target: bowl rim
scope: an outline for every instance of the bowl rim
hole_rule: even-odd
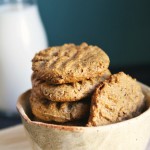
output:
[[[23,99],[24,96],[28,94],[30,94],[31,90],[30,88],[29,90],[28,90],[20,95],[17,102],[16,107],[22,119],[29,124],[36,125],[36,126],[40,126],[48,128],[56,128],[62,130],[66,130],[79,131],[87,129],[94,130],[92,129],[97,130],[107,130],[109,128],[118,128],[118,126],[124,126],[128,124],[132,124],[133,122],[141,120],[145,118],[150,118],[150,106],[148,109],[138,116],[124,121],[111,124],[100,126],[93,127],[81,126],[74,126],[60,125],[48,123],[41,122],[37,121],[33,121],[29,118],[25,112],[23,106],[22,108],[21,102],[25,100],[26,99]],[[149,94],[150,96],[150,87],[148,87],[148,86],[144,84],[139,82],[143,90],[143,87]]]

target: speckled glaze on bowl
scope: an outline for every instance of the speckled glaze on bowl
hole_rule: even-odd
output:
[[[104,126],[96,127],[89,127],[69,126],[57,125],[44,123],[36,121],[32,121],[29,116],[31,115],[31,111],[29,103],[30,90],[22,94],[19,98],[17,104],[17,108],[20,114],[27,134],[31,143],[33,150],[147,150],[148,143],[150,136],[150,87],[141,84],[147,102],[148,108],[145,112],[140,115],[139,116],[129,120],[114,124]]]

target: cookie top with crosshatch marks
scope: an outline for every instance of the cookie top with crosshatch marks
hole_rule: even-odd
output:
[[[42,96],[48,99],[48,100],[61,102],[72,101],[77,101],[87,97],[87,96],[91,96],[96,87],[99,84],[104,81],[104,80],[109,78],[111,74],[109,70],[106,70],[99,76],[92,78],[88,79],[78,82],[73,83],[61,84],[56,85],[50,84],[44,81],[42,81],[34,76],[34,73],[32,76],[32,89],[34,92],[32,93],[35,93],[41,97]]]
[[[138,82],[134,79],[122,72],[119,72],[119,73],[112,75],[109,80],[106,80],[98,86],[92,98],[89,120],[87,126],[97,126],[109,124],[118,122],[138,116],[141,112],[143,108],[144,104],[144,96],[142,92],[141,88]]]
[[[55,84],[70,83],[80,81],[86,79],[87,79],[98,76],[100,74],[108,68],[110,62],[109,58],[105,52],[100,48],[98,46],[94,46],[86,44],[87,43],[82,43],[81,45],[69,44],[65,44],[61,46],[57,46],[51,47],[45,50],[43,50],[36,54],[32,61],[32,68],[34,72],[39,78],[45,80],[50,82],[48,83]]]

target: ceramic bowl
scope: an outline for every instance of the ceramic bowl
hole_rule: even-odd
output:
[[[147,104],[147,110],[137,117],[122,122],[109,125],[102,126],[96,127],[89,127],[71,126],[59,125],[44,123],[31,120],[32,116],[30,107],[29,102],[30,90],[22,94],[19,98],[17,104],[17,108],[19,112],[27,134],[31,143],[33,150],[143,150],[148,149],[148,143],[150,136],[150,89],[148,86],[141,84],[143,92],[145,96]]]

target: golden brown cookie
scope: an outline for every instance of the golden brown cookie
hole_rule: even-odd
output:
[[[51,47],[45,50],[43,50],[36,54],[32,61],[32,68],[34,72],[37,76],[40,79],[44,80],[49,81],[50,84],[57,84],[70,83],[80,81],[86,79],[92,78],[97,76],[107,69],[109,65],[109,58],[105,52],[100,48],[96,46],[89,45],[85,43],[82,43],[82,44],[78,46],[73,44],[64,44],[63,46],[59,46]]]
[[[49,83],[40,80],[35,77],[32,78],[33,92],[37,93],[37,95],[41,94],[46,98],[52,101],[62,102],[71,101],[77,101],[82,99],[88,96],[90,96],[95,89],[98,84],[104,81],[104,80],[109,78],[111,74],[109,70],[105,70],[101,75],[97,77],[84,80],[79,82],[57,85],[47,84]]]
[[[42,99],[38,97],[34,97],[32,94],[30,98],[31,109],[34,116],[41,120],[46,121],[50,121],[63,122],[61,123],[65,122],[77,120],[87,118],[89,114],[90,104],[90,102],[85,100],[76,102],[66,102],[62,103],[58,102],[53,102],[49,100],[42,98]]]
[[[88,122],[88,126],[97,126],[109,124],[119,122],[136,116],[140,114],[141,109],[144,104],[144,96],[141,90],[141,86],[137,83],[135,79],[133,79],[129,76],[122,72],[119,72],[119,73],[112,75],[109,80],[106,80],[97,87],[95,92],[92,98],[90,113],[89,121]]]

